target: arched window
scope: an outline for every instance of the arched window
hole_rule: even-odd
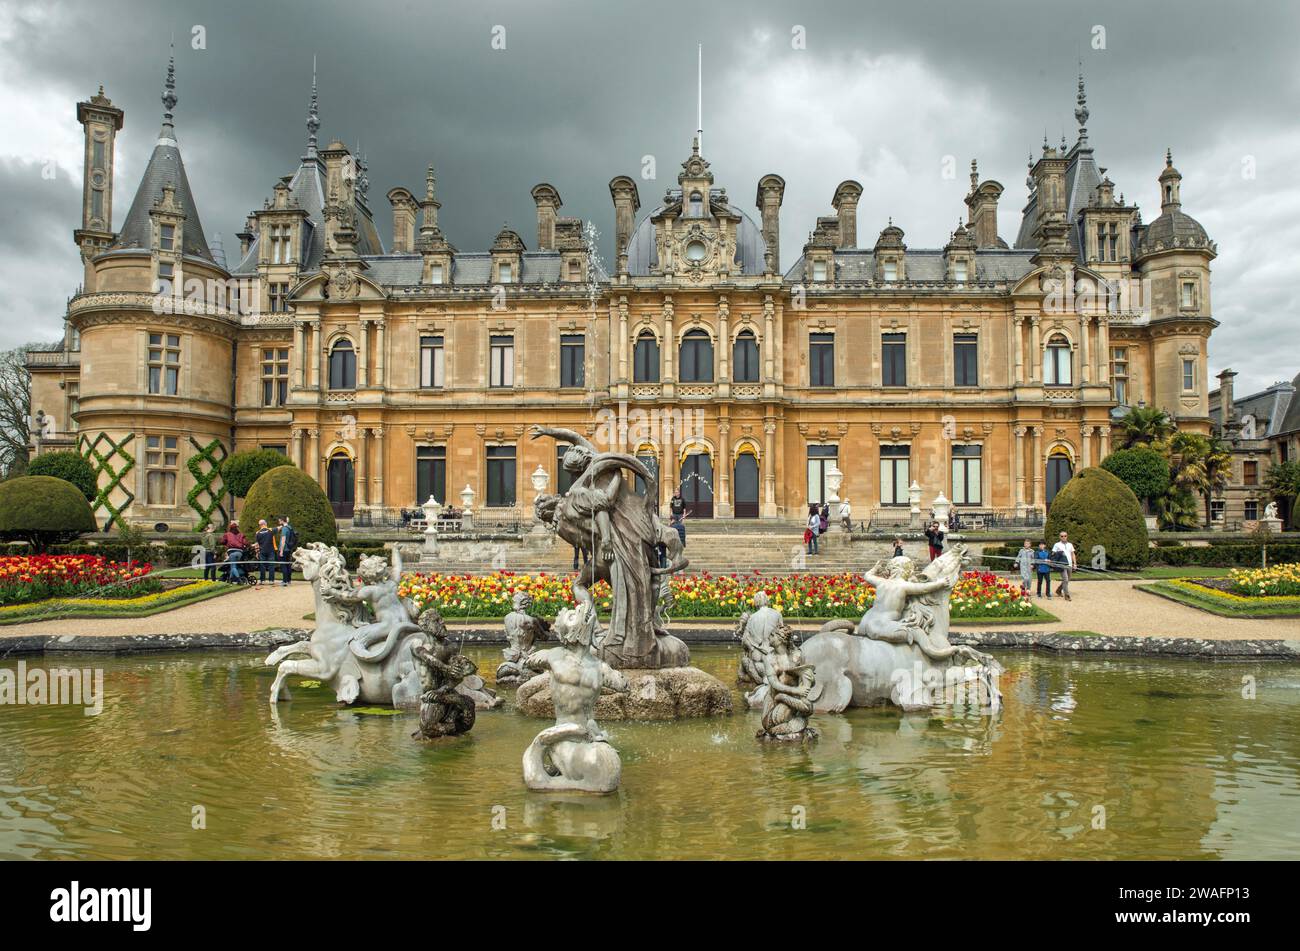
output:
[[[679,377],[682,382],[712,382],[714,378],[713,373],[713,346],[711,338],[704,330],[689,330],[683,337],[680,350],[680,373]]]
[[[690,193],[689,200],[689,217],[703,217],[703,198],[702,193],[698,190],[694,190]]]
[[[1043,373],[1043,381],[1045,385],[1067,386],[1072,384],[1071,361],[1071,350],[1068,340],[1062,335],[1057,334],[1049,338],[1044,354]]]
[[[733,381],[738,383],[759,382],[759,351],[754,334],[748,330],[740,332],[733,345]]]
[[[657,383],[660,379],[660,356],[658,340],[651,331],[644,331],[638,336],[634,350],[634,382],[643,383]]]
[[[335,343],[330,352],[329,363],[329,388],[333,390],[343,390],[356,389],[356,356],[352,343],[346,339],[342,339]]]

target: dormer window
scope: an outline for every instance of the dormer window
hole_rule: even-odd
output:
[[[443,269],[441,264],[431,264],[429,282],[431,284],[443,284]]]
[[[160,226],[160,250],[167,251],[173,251],[175,247],[175,225],[164,224]]]
[[[894,282],[898,280],[898,265],[896,261],[891,260],[883,262],[883,280],[886,282]]]
[[[812,265],[812,280],[815,282],[825,282],[827,279],[827,265],[825,261],[814,261]]]
[[[691,217],[703,217],[703,198],[702,194],[699,190],[695,190],[690,193],[689,200],[689,211]]]
[[[577,282],[581,280],[581,265],[579,261],[574,260],[569,262],[568,270],[569,272],[568,279],[572,282]]]
[[[269,231],[272,254],[272,264],[289,263],[291,258],[289,249],[290,235],[290,227],[286,226],[272,226]]]
[[[953,262],[953,280],[958,283],[965,283],[968,279],[968,263],[963,259],[959,259]]]
[[[498,282],[502,284],[514,283],[513,263],[509,262],[500,262],[498,269]]]

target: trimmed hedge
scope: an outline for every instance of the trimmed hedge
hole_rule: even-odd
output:
[[[97,528],[89,502],[77,486],[60,478],[39,475],[19,477],[0,483],[0,539],[25,541],[38,553],[46,551],[50,545],[70,541]]]
[[[290,459],[279,451],[268,449],[255,449],[236,453],[228,457],[221,465],[221,475],[225,490],[238,498],[245,498],[253,485],[261,475],[274,468],[293,465]]]
[[[1172,567],[1182,567],[1186,566],[1227,568],[1234,567],[1260,567],[1263,560],[1262,545],[1255,543],[1213,543],[1207,546],[1162,545],[1151,552],[1152,562]],[[1269,564],[1300,561],[1300,541],[1285,541],[1278,543],[1271,543],[1266,547]]]
[[[62,479],[75,485],[90,503],[97,497],[98,491],[96,472],[88,460],[75,451],[66,450],[44,453],[31,459],[25,475],[34,476],[47,476]]]
[[[288,515],[302,545],[319,541],[333,546],[337,540],[337,529],[333,510],[324,492],[314,479],[294,466],[279,466],[266,471],[252,485],[245,500],[241,521],[246,525],[256,525],[259,519],[267,519],[268,525],[275,526],[277,516]]]
[[[1086,564],[1090,559],[1094,546],[1104,546],[1107,564],[1117,567],[1141,568],[1147,564],[1149,557],[1148,532],[1137,497],[1126,484],[1110,472],[1095,466],[1081,470],[1060,489],[1050,506],[1043,535],[1050,548],[1061,531],[1067,531],[1075,547],[1079,564]]]

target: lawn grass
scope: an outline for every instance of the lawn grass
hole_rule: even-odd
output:
[[[198,582],[162,592],[131,599],[58,598],[0,609],[0,626],[59,619],[135,618],[146,617],[173,610],[238,590],[239,586],[218,582]]]
[[[1251,619],[1284,618],[1300,618],[1300,597],[1272,597],[1254,598],[1224,593],[1174,580],[1166,580],[1136,586],[1136,590],[1143,591],[1220,617]]]
[[[1224,577],[1228,575],[1231,569],[1216,567],[1177,566],[1153,566],[1135,571],[1118,570],[1101,572],[1083,569],[1071,574],[1071,583],[1095,580],[1163,580],[1167,579]]]

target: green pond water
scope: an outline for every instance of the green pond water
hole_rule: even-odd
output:
[[[413,741],[414,715],[367,715],[338,707],[327,690],[294,687],[294,699],[273,712],[266,700],[273,672],[260,666],[260,654],[29,658],[27,666],[101,666],[106,702],[99,717],[65,706],[0,706],[0,858],[391,858],[1295,858],[1300,847],[1300,666],[1139,660],[1077,660],[1003,653],[1005,708],[996,720],[953,709],[922,716],[875,708],[815,719],[821,742],[805,747],[758,743],[756,714],[669,723],[607,723],[624,765],[621,791],[608,797],[530,793],[521,783],[521,752],[545,723],[506,709],[481,714],[471,735],[435,743]],[[729,648],[696,649],[695,664],[731,683],[738,655]],[[473,651],[483,670],[495,669],[498,650]],[[1255,678],[1255,698],[1243,699],[1243,677]]]

